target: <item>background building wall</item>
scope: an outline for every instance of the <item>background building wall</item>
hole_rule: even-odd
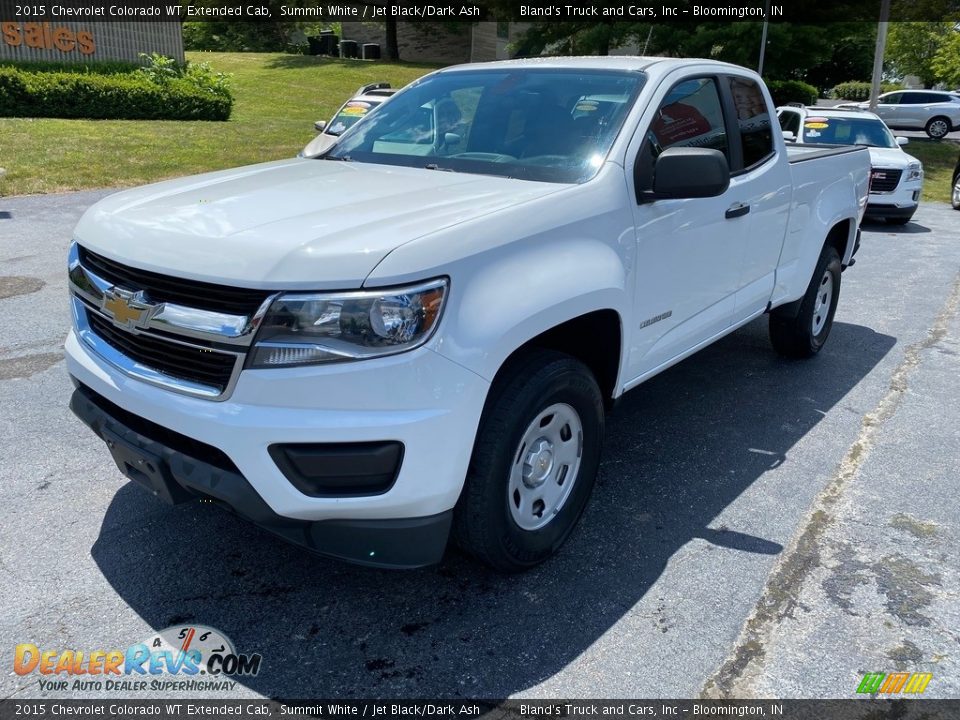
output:
[[[401,59],[410,62],[436,63],[445,65],[469,62],[471,49],[471,24],[463,23],[456,27],[432,27],[425,23],[418,24],[399,21],[397,29],[398,41]],[[342,40],[354,40],[360,43],[380,43],[382,56],[386,57],[385,42],[385,30],[382,24],[357,22],[342,22]]]
[[[183,61],[184,57],[181,27],[179,22],[93,22],[56,21],[40,23],[20,22],[0,22],[0,60],[45,61],[88,63],[103,60],[140,61],[139,54],[156,52]],[[89,51],[90,43],[77,41],[80,33],[88,33],[92,39],[93,51]],[[30,44],[40,44],[44,47],[31,47]]]

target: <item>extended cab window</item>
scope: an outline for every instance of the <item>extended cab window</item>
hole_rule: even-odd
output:
[[[635,170],[635,180],[640,190],[653,190],[654,165],[659,154],[670,147],[700,147],[721,150],[730,161],[729,147],[718,88],[712,78],[687,79],[673,87],[658,109],[639,154]]]
[[[770,115],[760,86],[755,82],[747,78],[731,77],[729,81],[736,111],[742,144],[744,167],[748,169],[761,163],[774,153]]]

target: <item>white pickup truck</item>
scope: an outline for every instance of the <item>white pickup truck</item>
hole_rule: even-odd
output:
[[[356,124],[325,154],[191,177],[118,193],[89,208],[76,228],[69,264],[73,327],[66,344],[68,369],[76,387],[70,406],[107,444],[120,470],[170,503],[202,498],[222,504],[269,530],[323,554],[373,566],[416,567],[438,562],[450,538],[474,556],[505,572],[527,569],[556,552],[573,530],[590,496],[601,455],[605,409],[624,392],[766,312],[773,346],[788,357],[817,354],[830,332],[844,268],[852,264],[868,193],[869,153],[862,147],[785,147],[768,92],[757,74],[737,66],[700,60],[619,57],[542,59],[450,67],[423,77]]]

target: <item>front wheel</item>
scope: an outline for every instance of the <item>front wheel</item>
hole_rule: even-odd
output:
[[[947,118],[937,116],[928,121],[925,127],[925,131],[931,139],[941,139],[947,135],[951,129],[951,121]]]
[[[555,351],[533,350],[507,364],[494,383],[480,423],[463,492],[455,509],[453,536],[460,548],[500,571],[516,572],[528,569],[552,556],[569,536],[586,506],[598,471],[604,424],[602,394],[590,370],[576,359]]]
[[[960,174],[954,180],[951,196],[951,203],[952,207],[956,210],[960,210]]]
[[[836,249],[826,245],[822,251],[812,278],[796,316],[774,311],[770,314],[769,325],[770,338],[774,349],[783,356],[794,358],[808,358],[818,353],[826,341],[831,329],[839,297],[841,277],[841,261]]]

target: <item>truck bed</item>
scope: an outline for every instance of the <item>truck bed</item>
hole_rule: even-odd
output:
[[[810,143],[798,144],[786,143],[788,162],[795,163],[836,155],[865,151],[867,147],[855,145],[851,146],[847,145],[822,144]]]

